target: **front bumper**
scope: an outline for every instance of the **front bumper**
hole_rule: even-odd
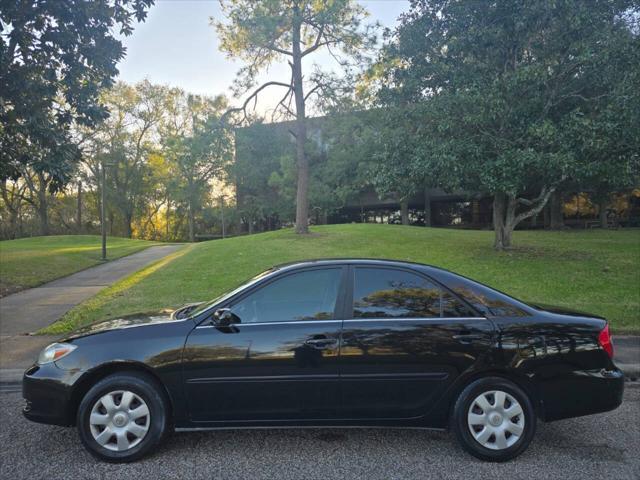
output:
[[[42,365],[34,365],[25,371],[22,384],[22,392],[25,403],[22,414],[28,419],[35,422],[65,426],[72,426],[75,422],[72,404],[72,390],[73,382],[78,377],[69,371],[63,370],[53,363]]]

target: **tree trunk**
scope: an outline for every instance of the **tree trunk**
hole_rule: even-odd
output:
[[[17,219],[18,222],[17,227],[17,236],[18,238],[22,238],[24,234],[24,228],[22,210],[22,206],[20,205],[18,206]]]
[[[9,212],[10,217],[9,218],[9,230],[8,237],[9,239],[13,239],[17,238],[17,234],[18,216],[17,210],[14,209],[10,209]]]
[[[600,226],[604,229],[608,228],[608,220],[607,213],[608,201],[605,197],[598,202]]]
[[[473,199],[471,204],[472,210],[472,225],[474,228],[478,228],[482,225],[480,225],[481,221],[480,212],[480,201],[477,199]]]
[[[548,204],[543,210],[543,227],[545,228],[549,228],[550,226],[550,205]]]
[[[189,199],[188,206],[188,221],[189,241],[191,242],[195,242],[195,227],[194,222],[195,224],[193,208],[193,203],[191,199]]]
[[[50,231],[49,224],[47,195],[46,191],[39,190],[38,195],[38,203],[37,210],[39,221],[39,227],[40,235],[45,236],[49,235]]]
[[[549,228],[553,230],[560,230],[564,228],[563,207],[563,200],[561,192],[556,191],[552,194],[550,199],[549,214]]]
[[[430,192],[429,188],[425,188],[424,195],[425,204],[424,209],[424,221],[425,227],[432,227],[431,202]]]
[[[408,204],[408,200],[405,199],[400,202],[400,206],[401,220],[402,225],[409,225],[409,217]]]
[[[171,204],[168,196],[166,200],[166,205],[165,228],[165,240],[169,240],[170,228],[170,208]]]
[[[296,215],[295,232],[298,234],[305,234],[309,233],[308,222],[308,199],[309,177],[309,163],[305,153],[306,133],[306,126],[305,103],[302,78],[301,31],[301,13],[298,5],[294,6],[292,61],[293,85],[296,108],[296,147],[297,169]]]
[[[133,217],[132,213],[128,212],[126,213],[125,213],[123,217],[123,221],[124,233],[126,238],[132,238],[132,217]]]
[[[37,175],[38,176],[37,193],[38,203],[37,208],[37,212],[39,219],[40,229],[40,235],[45,236],[49,235],[50,231],[48,213],[48,192],[47,194],[48,182],[40,171]]]
[[[41,236],[46,236],[50,234],[49,226],[48,211],[46,203],[42,204],[39,204],[37,209],[39,221],[39,231]]]
[[[82,226],[82,182],[80,181],[78,182],[77,199],[77,213],[76,222],[77,234],[81,234],[83,229]]]
[[[493,205],[493,223],[495,235],[494,249],[501,250],[510,248],[512,243],[512,234],[516,226],[521,222],[526,219],[536,215],[544,208],[550,197],[555,192],[555,186],[551,187],[544,186],[536,199],[532,200],[524,198],[518,198],[514,195],[498,192],[494,194]],[[517,214],[516,213],[519,204],[527,205],[529,208],[524,210]]]
[[[514,225],[510,225],[508,212],[509,206],[508,196],[503,193],[495,193],[493,201],[493,222],[495,238],[494,239],[494,248],[497,250],[503,250],[511,247],[512,235]]]

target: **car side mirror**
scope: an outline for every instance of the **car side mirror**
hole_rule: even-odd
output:
[[[213,320],[216,325],[223,326],[227,326],[233,324],[240,323],[240,318],[236,315],[228,308],[223,308],[216,310],[213,316]]]

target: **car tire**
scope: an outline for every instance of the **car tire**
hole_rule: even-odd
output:
[[[533,438],[536,428],[536,415],[532,402],[524,391],[512,382],[500,377],[487,377],[472,382],[460,393],[453,407],[451,425],[460,444],[467,452],[482,460],[496,462],[504,462],[516,457],[525,451]]]
[[[150,376],[135,372],[124,372],[110,375],[99,381],[85,394],[78,408],[76,423],[82,443],[93,456],[104,461],[116,463],[132,462],[143,457],[158,445],[168,429],[168,407],[160,385]]]

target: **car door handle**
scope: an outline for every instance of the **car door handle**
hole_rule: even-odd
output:
[[[317,349],[324,349],[329,348],[337,343],[337,339],[333,338],[329,338],[323,337],[325,338],[315,338],[307,339],[304,343],[313,347]]]

